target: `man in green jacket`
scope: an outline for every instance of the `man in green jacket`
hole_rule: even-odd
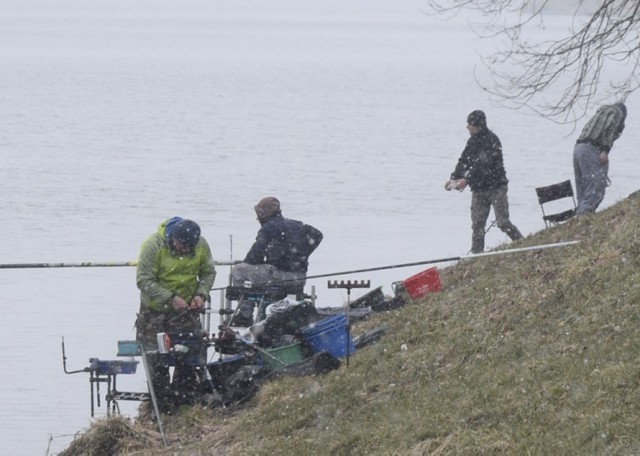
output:
[[[174,216],[160,225],[157,232],[150,236],[142,245],[138,263],[136,279],[141,299],[140,310],[136,321],[137,339],[143,346],[146,351],[158,351],[156,334],[161,333],[190,333],[195,339],[203,335],[199,316],[206,301],[210,300],[209,292],[213,285],[216,273],[210,249],[206,240],[200,236],[200,227],[193,221]],[[170,412],[174,407],[190,402],[197,387],[198,377],[196,364],[179,362],[180,358],[176,356],[173,378],[170,382],[169,365],[158,353],[149,353],[147,359],[154,389],[160,406],[164,412]]]

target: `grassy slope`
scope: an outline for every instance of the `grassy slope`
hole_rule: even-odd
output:
[[[105,420],[87,434],[114,434],[114,444],[127,454],[329,455],[450,454],[625,454],[640,453],[640,338],[638,332],[640,293],[640,198],[635,196],[595,215],[582,217],[514,243],[513,248],[580,238],[580,245],[542,251],[473,259],[441,271],[444,291],[395,311],[376,315],[352,328],[355,335],[370,327],[389,325],[390,331],[376,344],[361,350],[352,357],[349,366],[319,377],[285,379],[265,385],[247,408],[227,412],[193,409],[165,424],[172,447],[164,451],[151,423],[128,424],[122,420]],[[91,440],[77,441],[68,454],[91,454]]]

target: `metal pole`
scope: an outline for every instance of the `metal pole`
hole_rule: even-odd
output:
[[[149,368],[145,350],[142,343],[139,344],[140,352],[142,357],[143,365],[147,379],[149,393],[151,400],[153,408],[158,424],[159,430],[161,434],[163,442],[165,448],[167,448],[167,443],[166,438],[163,427],[156,396],[154,388],[151,374]]]
[[[348,298],[346,306],[345,311],[347,322],[346,333],[347,331],[346,340],[346,366],[349,367],[350,351],[350,313],[350,292],[351,288],[349,286],[347,289]]]
[[[92,370],[89,368],[84,368],[79,370],[71,371],[67,371],[66,363],[67,357],[66,358],[65,348],[64,337],[62,337],[62,353],[63,365],[63,369],[66,374],[73,374],[83,372],[89,372]]]
[[[210,334],[210,320],[211,308],[212,304],[211,299],[207,300],[205,305],[204,312],[201,316],[201,325],[204,329],[208,337]],[[204,325],[203,323],[202,319],[203,321],[204,319]]]
[[[228,311],[232,309],[232,304],[230,299],[227,299],[223,291],[221,291],[221,308],[224,302],[224,310]],[[229,313],[225,313],[224,316],[221,312],[220,319],[220,323],[224,324],[228,326],[231,320]],[[233,258],[233,236],[234,235],[230,234],[230,263],[234,263]],[[228,284],[229,286],[233,285],[232,280],[232,266],[230,266],[229,271]]]

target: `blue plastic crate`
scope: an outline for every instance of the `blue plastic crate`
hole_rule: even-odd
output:
[[[138,361],[120,360],[101,360],[97,358],[90,358],[90,369],[94,371],[99,375],[135,374],[136,372]]]

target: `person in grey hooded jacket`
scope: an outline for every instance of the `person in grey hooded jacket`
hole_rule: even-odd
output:
[[[609,154],[615,140],[619,138],[624,129],[627,112],[626,106],[619,102],[612,105],[602,105],[584,127],[575,145],[573,155],[573,162],[575,178],[576,192],[578,204],[576,214],[594,213],[602,201],[603,201],[608,183]]]

